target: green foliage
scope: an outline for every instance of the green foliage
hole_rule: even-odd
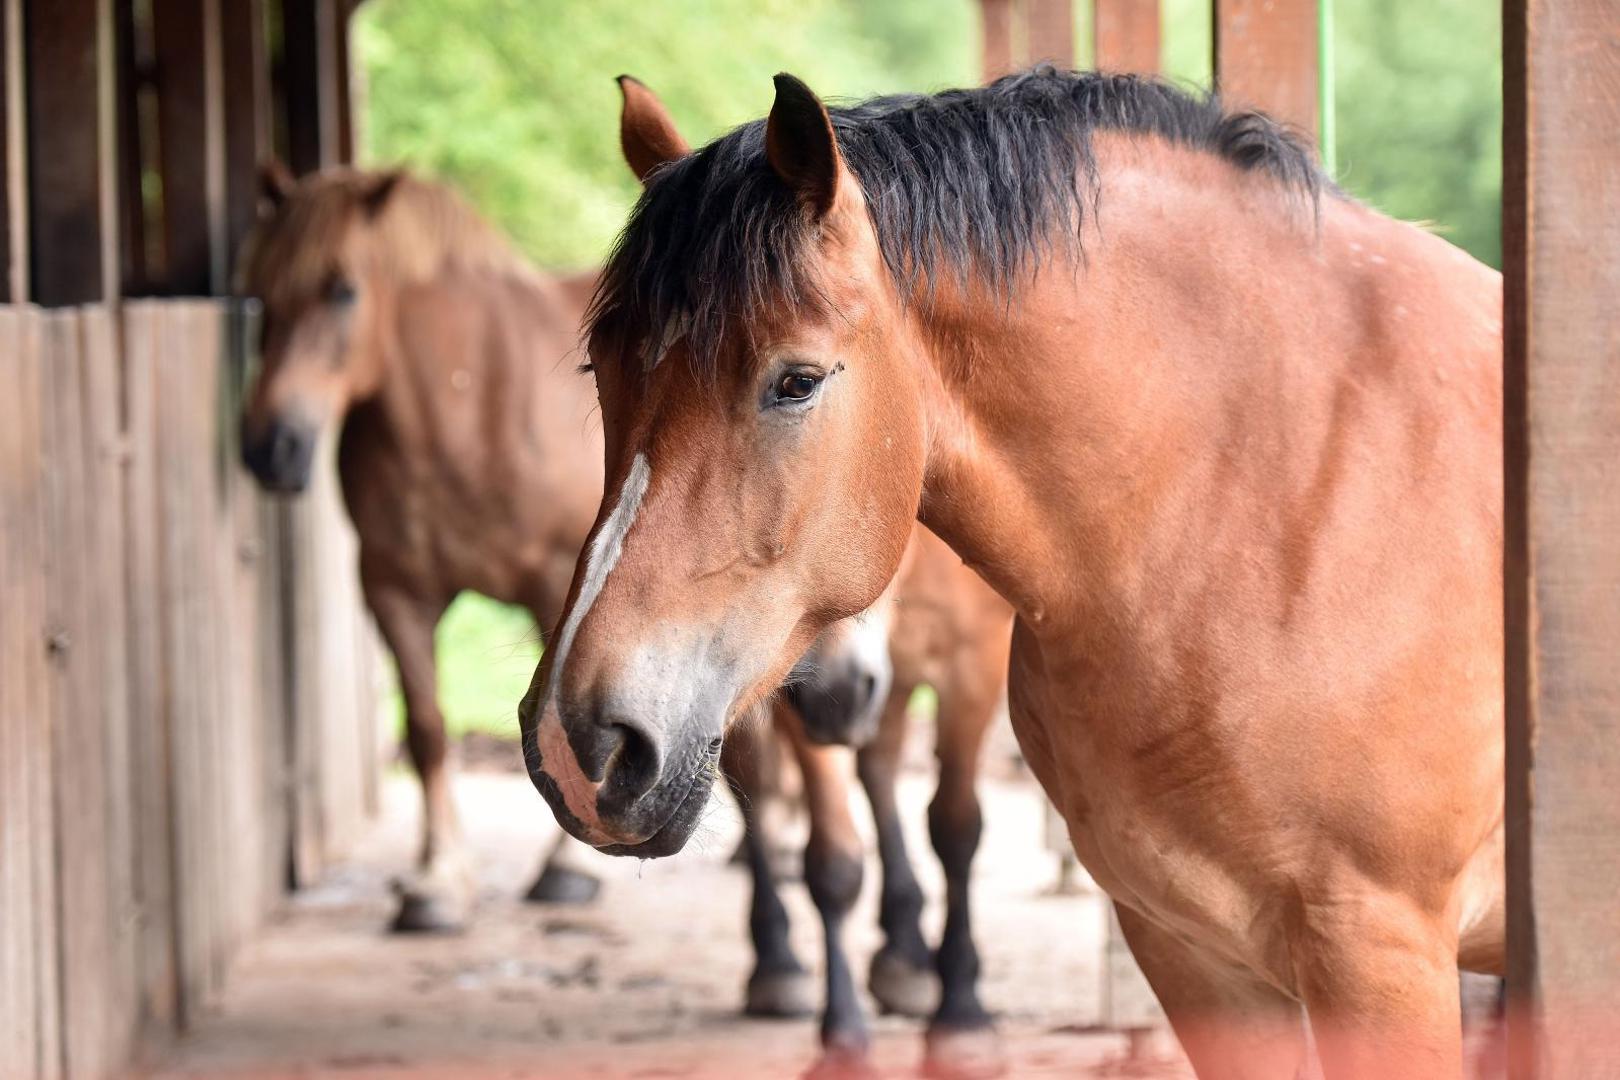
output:
[[[1339,180],[1346,189],[1387,213],[1404,219],[1430,221],[1441,234],[1489,264],[1500,266],[1501,110],[1500,7],[1474,0],[1340,0],[1335,10]]]
[[[449,732],[456,737],[472,729],[515,741],[518,736],[516,706],[528,687],[540,655],[540,639],[526,611],[466,592],[453,603],[438,627],[435,639],[441,702]],[[392,734],[403,730],[403,701],[397,689],[382,704]]]
[[[601,262],[637,191],[617,147],[619,95],[613,76],[632,72],[661,96],[694,146],[769,109],[774,73],[790,69],[830,98],[857,98],[908,88],[933,88],[973,81],[977,54],[976,7],[971,0],[932,0],[924,4],[830,0],[713,0],[651,3],[639,0],[371,0],[356,19],[356,49],[366,77],[363,143],[369,161],[402,161],[457,184],[541,263],[578,267]]]

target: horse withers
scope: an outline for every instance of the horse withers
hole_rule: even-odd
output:
[[[1500,276],[1439,239],[1337,193],[1304,148],[1276,123],[1146,79],[1038,70],[976,89],[829,110],[796,78],[779,76],[770,115],[687,154],[666,112],[646,93],[627,132],[650,180],[608,266],[590,317],[589,346],[607,438],[606,494],[561,627],[521,711],[533,778],[567,829],[610,852],[667,856],[686,843],[725,727],[770,692],[824,624],[865,609],[891,580],[918,515],[1016,609],[1009,691],[1013,728],[1087,868],[1114,900],[1128,942],[1202,1076],[1294,1077],[1306,1053],[1306,1015],[1328,1078],[1459,1076],[1458,966],[1498,973],[1503,965]]]

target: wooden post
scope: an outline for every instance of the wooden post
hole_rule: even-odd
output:
[[[4,155],[3,180],[0,184],[0,304],[27,300],[27,205],[25,175],[26,162],[22,80],[22,43],[21,0],[0,0],[0,154]]]
[[[233,76],[225,82],[223,103],[225,151],[224,178],[226,267],[233,274],[243,239],[256,221],[260,194],[258,169],[271,152],[268,73],[262,0],[232,0],[222,6],[222,48],[224,67]]]
[[[1314,137],[1318,128],[1317,21],[1316,0],[1215,0],[1214,29],[1214,65],[1216,85],[1228,105],[1258,108]]]
[[[1017,65],[1014,41],[1014,0],[981,0],[982,50],[983,75],[986,82],[990,82],[1014,70]]]
[[[114,126],[109,111],[113,78],[111,0],[26,0],[24,85],[27,119],[31,298],[44,305],[82,304],[116,294],[118,277],[116,205],[113,200]]]
[[[1612,0],[1510,0],[1504,6],[1505,562],[1510,1076],[1554,1080],[1620,1075],[1615,1003],[1620,998],[1620,673],[1615,654],[1620,635],[1620,311],[1620,45],[1620,6]]]
[[[1073,0],[1027,0],[1027,64],[1049,63],[1061,69],[1073,69],[1075,62],[1075,32]]]
[[[222,100],[224,81],[221,64],[220,0],[151,0],[158,82],[165,259],[164,291],[172,295],[206,295],[224,291],[226,280],[224,224]]]
[[[1155,0],[1094,0],[1094,67],[1103,71],[1153,74],[1160,70],[1161,33],[1159,3]]]
[[[282,72],[287,126],[289,164],[295,173],[302,174],[343,162],[346,141],[341,129],[346,117],[347,71],[343,64],[346,50],[341,47],[339,36],[347,29],[337,0],[282,0],[283,40]]]

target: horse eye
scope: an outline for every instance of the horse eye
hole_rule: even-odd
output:
[[[356,292],[352,284],[345,278],[339,276],[334,278],[327,284],[326,299],[328,303],[339,306],[344,306],[352,303],[356,298]]]
[[[821,381],[820,377],[802,372],[794,372],[783,376],[777,386],[778,399],[785,401],[805,401],[815,392]]]

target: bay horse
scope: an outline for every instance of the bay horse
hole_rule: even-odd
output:
[[[569,831],[607,852],[646,857],[676,853],[694,829],[726,726],[768,694],[824,625],[867,607],[896,573],[915,517],[937,533],[1015,608],[1008,705],[1019,741],[1201,1076],[1293,1077],[1307,1055],[1307,1019],[1327,1078],[1460,1076],[1459,968],[1501,973],[1503,951],[1500,276],[1441,239],[1343,196],[1280,124],[1149,79],[1036,69],[978,88],[829,109],[800,80],[781,74],[769,115],[690,153],[656,97],[638,92],[625,131],[648,177],[588,314],[588,348],[606,433],[607,487],[556,636],[519,711],[533,780]]]
[[[556,278],[534,268],[450,189],[398,171],[327,170],[296,181],[274,162],[263,172],[269,212],[245,247],[240,285],[263,304],[262,368],[243,410],[243,461],[268,491],[298,492],[307,485],[321,432],[339,427],[338,468],[343,495],[359,540],[362,591],[399,668],[406,715],[406,746],[424,793],[423,831],[417,872],[399,884],[398,931],[454,931],[468,920],[474,880],[455,811],[444,719],[437,699],[434,630],[449,602],[464,589],[527,608],[541,628],[554,624],[601,494],[603,450],[593,391],[572,359],[595,274]],[[874,721],[890,676],[886,621],[876,618],[835,623],[816,644],[817,669],[797,676],[796,701],[819,722],[842,729]],[[594,896],[599,885],[576,843],[563,833],[527,896],[539,902],[582,902]]]
[[[818,711],[789,695],[778,699],[771,712],[775,728],[790,745],[801,772],[812,825],[805,855],[805,879],[823,923],[825,950],[821,1076],[861,1073],[871,1038],[842,940],[842,925],[862,885],[865,848],[849,810],[852,773],[857,771],[874,815],[882,873],[879,919],[885,942],[871,960],[867,987],[884,1011],[929,1019],[926,1060],[932,1074],[979,1075],[1000,1067],[988,1016],[977,995],[979,964],[970,915],[969,883],[982,825],[976,782],[985,735],[1002,710],[1012,610],[940,540],[918,525],[896,579],[888,640],[893,679],[874,731],[852,730],[862,716],[847,709],[821,712],[827,718],[813,734],[809,728]],[[798,1016],[810,1009],[809,976],[790,947],[788,915],[778,893],[759,813],[758,744],[733,731],[722,749],[723,772],[739,792],[753,892],[749,921],[756,962],[747,984],[745,1012],[762,1016]],[[945,871],[947,915],[937,954],[920,930],[924,899],[907,851],[895,789],[913,692],[926,682],[938,695],[935,745],[940,773],[928,816],[930,839]],[[860,746],[852,770],[850,746]]]

